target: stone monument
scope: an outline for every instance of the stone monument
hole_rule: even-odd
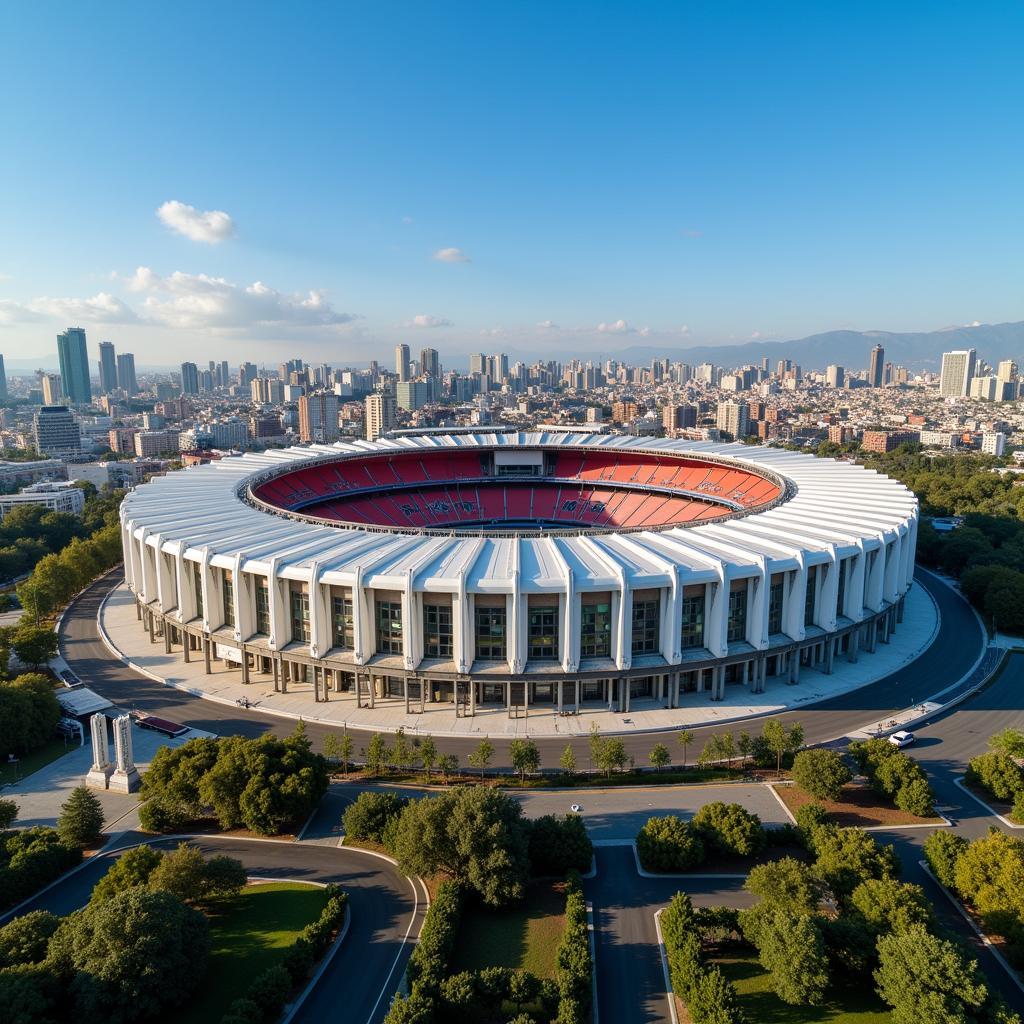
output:
[[[107,717],[101,713],[94,713],[90,720],[91,741],[93,754],[92,759],[92,765],[86,776],[85,784],[93,788],[104,789],[108,788],[110,776],[113,770],[109,755],[109,748],[107,734]]]
[[[122,715],[114,720],[114,736],[116,767],[109,779],[109,789],[116,792],[131,793],[139,788],[141,780],[133,759],[132,740],[131,734],[132,724],[130,715]]]

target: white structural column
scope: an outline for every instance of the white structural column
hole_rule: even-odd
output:
[[[413,572],[411,568],[406,571],[405,584],[401,593],[402,616],[403,626],[402,634],[403,638],[403,665],[406,670],[412,671],[419,662],[421,656],[420,639],[420,624],[422,620],[417,621],[416,610],[416,603],[414,599],[414,583]]]
[[[885,560],[884,539],[883,535],[877,534],[875,538],[877,546],[869,555],[869,568],[865,591],[865,606],[873,612],[881,611],[884,589],[884,564]]]
[[[833,632],[837,625],[836,618],[839,584],[840,560],[836,544],[829,544],[830,561],[826,565],[821,588],[821,596],[818,609],[818,625],[827,632]]]
[[[133,753],[131,731],[132,727],[130,715],[122,715],[114,720],[115,768],[109,779],[109,790],[130,794],[139,788],[141,780],[133,759]]]
[[[236,556],[232,572],[233,584],[234,633],[236,642],[242,642],[255,634],[255,597],[253,586],[255,581],[252,575],[242,571],[243,557],[240,552]]]
[[[201,553],[201,560],[199,564],[199,581],[201,590],[203,611],[202,618],[203,631],[208,632],[213,628],[220,625],[219,619],[215,619],[215,613],[211,606],[214,598],[210,564],[211,552],[209,546],[204,546]]]
[[[472,650],[473,639],[472,632],[472,611],[466,587],[465,571],[460,569],[457,576],[457,589],[453,597],[453,651],[457,671],[461,674],[468,673],[473,659]]]
[[[806,552],[801,549],[797,555],[798,568],[789,573],[784,615],[784,632],[795,641],[803,640],[805,635],[805,608],[808,571]]]
[[[309,572],[308,593],[310,620],[310,656],[314,658],[323,657],[331,646],[330,619],[324,596],[329,591],[321,584],[322,570],[319,561],[315,560],[311,564]]]
[[[757,555],[757,560],[760,572],[753,580],[754,597],[747,625],[747,641],[757,649],[765,649],[768,644],[768,627],[771,575],[767,555]]]
[[[110,776],[113,770],[109,755],[109,746],[107,736],[107,718],[103,713],[97,712],[90,718],[90,732],[92,747],[92,764],[85,780],[86,785],[93,788],[104,789],[108,788]]]
[[[353,633],[353,655],[355,664],[360,666],[366,663],[368,656],[367,652],[372,651],[373,647],[368,641],[368,635],[366,603],[368,596],[363,585],[363,572],[361,566],[357,566],[352,583]],[[356,677],[357,697],[359,684],[359,673]]]
[[[864,617],[867,555],[863,539],[859,538],[857,542],[857,553],[852,557],[847,584],[847,616],[856,622],[862,621]]]
[[[289,641],[289,634],[287,626],[287,619],[286,600],[281,591],[282,582],[279,576],[279,569],[280,559],[276,556],[268,561],[268,605],[270,633],[268,640],[269,647],[273,650],[278,650],[287,645]]]

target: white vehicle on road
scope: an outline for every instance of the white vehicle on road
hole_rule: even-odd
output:
[[[911,731],[901,730],[890,735],[888,739],[890,743],[899,748],[903,748],[912,745],[915,741],[915,736]]]

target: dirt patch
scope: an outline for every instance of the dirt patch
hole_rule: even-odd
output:
[[[939,824],[942,819],[938,817],[924,818],[913,815],[899,809],[866,785],[851,784],[844,787],[840,801],[818,801],[794,785],[776,785],[772,788],[793,815],[802,807],[811,803],[820,803],[833,818],[836,824],[845,827],[861,827]]]

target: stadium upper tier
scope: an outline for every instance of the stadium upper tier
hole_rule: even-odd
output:
[[[772,504],[785,492],[781,481],[744,466],[673,454],[598,450],[551,451],[522,449],[514,463],[493,450],[465,452],[425,451],[329,461],[279,472],[251,488],[251,497],[266,506],[323,522],[400,529],[471,532],[475,530],[652,529],[701,523]]]

